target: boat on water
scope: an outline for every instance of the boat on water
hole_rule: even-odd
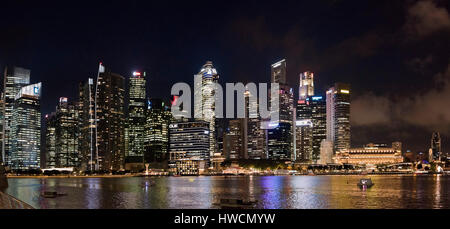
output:
[[[60,193],[52,191],[47,191],[42,193],[41,192],[41,196],[45,198],[54,198],[62,196],[66,196],[68,194],[62,193]]]
[[[247,209],[255,207],[253,206],[258,202],[255,200],[251,200],[233,199],[219,199],[221,200],[217,203],[215,203],[213,204],[219,206],[223,209]]]
[[[360,180],[357,184],[358,187],[362,188],[366,189],[364,188],[369,188],[373,186],[374,184],[371,179],[372,178],[363,178],[365,179],[360,179]]]

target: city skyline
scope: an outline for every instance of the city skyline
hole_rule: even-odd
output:
[[[337,82],[349,82],[352,86],[352,142],[356,145],[363,145],[370,141],[389,142],[395,139],[404,142],[405,148],[426,153],[429,146],[429,137],[435,130],[441,133],[444,151],[448,151],[447,145],[449,132],[442,123],[448,123],[448,112],[445,108],[433,109],[444,103],[448,91],[449,79],[447,46],[448,28],[446,22],[432,27],[426,23],[434,12],[439,12],[443,22],[448,21],[448,3],[435,1],[398,2],[385,7],[386,3],[365,2],[356,4],[352,1],[345,3],[340,2],[298,3],[288,2],[278,9],[284,9],[289,17],[282,17],[271,23],[260,16],[266,14],[275,16],[279,13],[270,13],[267,1],[257,5],[249,2],[243,4],[255,10],[246,15],[234,3],[222,4],[217,12],[222,16],[207,22],[188,12],[190,20],[181,29],[176,23],[179,17],[162,19],[160,28],[147,27],[150,21],[139,16],[133,19],[123,19],[127,25],[132,25],[129,30],[119,25],[116,30],[107,25],[96,30],[90,26],[80,26],[81,22],[100,21],[99,16],[89,14],[86,18],[79,21],[61,17],[72,29],[65,29],[55,26],[50,17],[39,17],[35,20],[27,20],[37,13],[32,12],[17,20],[13,28],[8,18],[2,21],[10,35],[2,38],[0,65],[3,69],[8,64],[31,69],[32,83],[43,81],[42,114],[52,113],[59,97],[67,97],[72,101],[76,99],[78,91],[74,85],[90,77],[95,78],[96,63],[103,61],[113,70],[127,77],[135,70],[146,71],[149,79],[147,85],[149,97],[168,99],[170,86],[177,81],[191,82],[191,78],[207,60],[212,60],[221,76],[220,82],[261,81],[269,82],[269,66],[285,57],[288,62],[287,80],[297,94],[299,74],[306,71],[314,72],[316,93],[322,92]],[[343,14],[332,14],[338,9],[348,13],[351,7],[369,14],[358,15],[360,26],[342,27],[355,16]],[[93,34],[92,40],[87,41],[78,37],[57,39],[61,36],[48,36],[66,33]],[[126,4],[119,10],[117,3],[105,6],[113,12],[140,10],[134,4]],[[174,33],[167,28],[172,25],[177,27],[177,33],[183,33],[197,41],[184,40],[185,44],[173,37]],[[64,9],[57,4],[52,7],[60,10],[58,14],[64,13],[80,20],[72,9]],[[321,18],[307,19],[316,12],[332,13]],[[211,35],[211,39],[193,36],[204,30]],[[311,9],[303,15],[296,15],[292,13],[303,8]],[[8,3],[5,7],[13,9],[19,7],[22,3]],[[163,45],[182,44],[166,50],[157,47]],[[241,36],[249,28],[255,28],[246,39]],[[138,31],[142,38],[128,38],[134,31]],[[114,48],[119,39],[125,39],[120,49]],[[187,9],[195,9],[200,3],[185,5]],[[421,118],[421,103],[428,112]],[[161,2],[160,8],[162,12],[170,7]],[[218,32],[208,26],[211,22],[219,28]],[[31,5],[22,7],[26,11],[33,9]],[[220,40],[222,33],[231,34]],[[233,16],[233,20],[226,22],[227,16]],[[118,19],[111,24],[123,24]],[[55,47],[50,46],[48,41],[54,41]],[[160,36],[152,37],[160,29]],[[147,45],[154,40],[156,45]],[[320,28],[317,23],[325,23]],[[444,82],[440,87],[436,82]],[[182,10],[175,6],[174,11]],[[162,14],[155,12],[155,17]],[[42,32],[35,30],[42,27]]]

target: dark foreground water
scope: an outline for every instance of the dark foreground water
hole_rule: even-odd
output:
[[[350,208],[450,208],[450,176],[370,176],[375,184],[370,190],[360,190],[356,184],[361,177],[357,176],[271,176],[229,177],[159,177],[145,178],[141,177],[119,178],[49,178],[45,179],[25,178],[19,178],[9,179],[8,193],[26,202],[36,208],[56,208],[60,209],[73,208],[109,208],[162,208],[193,209],[216,208],[213,204],[221,198],[257,199],[257,208],[282,209],[329,208],[333,209]],[[68,195],[52,199],[39,197],[43,191],[57,191]],[[155,185],[149,185],[153,180]]]

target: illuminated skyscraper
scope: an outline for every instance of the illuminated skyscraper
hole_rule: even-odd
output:
[[[309,97],[314,95],[314,73],[307,71],[308,72],[301,73],[300,75],[299,96],[299,100],[304,100]]]
[[[96,133],[97,142],[98,168],[100,170],[118,170],[124,167],[123,166],[125,153],[124,140],[124,125],[125,119],[124,108],[125,80],[123,76],[112,72],[105,68],[100,64],[98,77],[96,82],[95,107]]]
[[[53,111],[53,113],[45,115],[45,124],[46,128],[45,133],[45,168],[53,168],[57,167],[56,164],[56,148],[57,144],[56,137],[56,128],[57,124],[56,119],[56,115]]]
[[[219,76],[211,61],[207,61],[205,65],[204,64],[199,73],[194,76],[195,78],[200,80],[195,80],[196,84],[194,94],[194,116],[195,118],[209,122],[210,133],[210,156],[212,156],[216,150],[215,141],[216,136],[215,127],[215,88],[215,84],[213,84],[218,82]]]
[[[80,83],[79,88],[79,99],[78,103],[79,119],[79,143],[81,163],[81,170],[95,170],[96,154],[96,139],[95,135],[96,125],[94,117],[95,115],[95,88],[94,81],[91,77],[86,81]]]
[[[58,105],[56,111],[56,154],[56,167],[73,167],[78,168],[80,165],[79,136],[79,113],[77,108],[75,104],[69,103],[67,98],[61,97]]]
[[[145,131],[146,117],[145,113],[146,99],[146,73],[137,72],[133,72],[133,74],[129,80],[129,96],[128,115],[126,131],[126,142],[125,142],[127,151],[126,154],[127,157],[136,157],[142,159],[144,155],[145,149],[144,143],[145,139]]]
[[[197,158],[205,162],[209,161],[210,157],[209,149],[210,145],[210,139],[209,122],[204,121],[200,120],[193,120],[189,121],[178,121],[170,124],[169,129],[169,150],[172,158],[181,158],[175,155],[182,155],[183,158]]]
[[[145,162],[160,162],[168,159],[169,141],[169,124],[173,121],[172,114],[169,107],[160,99],[150,99],[148,102],[147,116],[145,126]]]
[[[225,134],[224,141],[224,156],[228,159],[234,160],[243,159],[247,159],[247,144],[246,123],[246,119],[242,118],[238,119],[234,119],[229,121],[229,128],[228,126],[229,131]]]
[[[430,161],[436,161],[441,159],[442,153],[441,140],[440,133],[438,132],[434,132],[432,135],[431,141],[430,156]]]
[[[286,84],[286,60],[284,59],[271,65],[271,82],[273,83]]]
[[[292,129],[293,119],[293,89],[286,84],[286,61],[283,60],[276,63],[271,66],[271,83],[279,83],[279,109],[271,112],[279,112],[279,119],[270,125],[275,128],[268,130],[268,155],[270,159],[279,160],[279,159],[284,160],[291,159],[293,133]],[[275,98],[271,98],[271,103],[273,103]]]
[[[308,97],[307,99],[298,100],[297,104],[295,130],[295,160],[306,162],[312,160],[313,146],[313,131],[312,114],[311,105]]]
[[[326,103],[325,99],[321,96],[309,96],[309,101],[311,109],[311,119],[313,127],[312,132],[312,156],[311,160],[316,163],[320,158],[322,141],[326,140]]]
[[[40,169],[41,123],[40,101],[41,89],[41,83],[38,83],[22,87],[15,97],[12,115],[11,135],[12,145],[12,151],[10,155],[10,165],[12,170],[23,170]]]
[[[246,135],[243,142],[247,142],[247,148],[246,159],[263,159],[267,158],[267,152],[266,131],[261,128],[262,123],[260,117],[255,117],[258,113],[258,101],[250,101],[250,91],[246,89],[245,96],[245,102],[246,106],[245,111],[246,111],[245,126]]]
[[[15,97],[23,87],[30,84],[30,70],[18,67],[14,67],[10,68],[6,67],[4,73],[4,80],[3,84],[4,88],[3,93],[3,124],[4,122],[3,132],[4,142],[3,140],[2,154],[3,160],[7,166],[10,162],[9,157],[12,151],[12,135],[11,137],[13,106],[14,108]]]
[[[336,83],[335,86],[329,89],[326,94],[326,107],[327,119],[326,129],[327,140],[332,141],[333,143],[333,148],[334,152],[345,150],[350,148],[350,85],[341,83]]]

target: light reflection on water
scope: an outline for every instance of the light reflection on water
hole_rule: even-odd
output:
[[[145,178],[141,177],[119,178],[49,178],[45,179],[29,178],[10,178],[7,192],[37,208],[87,208],[91,209],[104,208],[174,208],[178,209],[207,208],[217,208],[213,203],[222,198],[254,199],[258,201],[257,208],[276,209],[291,209],[330,208],[334,209],[349,208],[450,208],[450,176],[406,176],[371,176],[375,185],[368,190],[362,192],[356,185],[361,176],[277,176],[223,177],[159,177]],[[43,191],[56,191],[68,195],[52,199],[39,197]]]

